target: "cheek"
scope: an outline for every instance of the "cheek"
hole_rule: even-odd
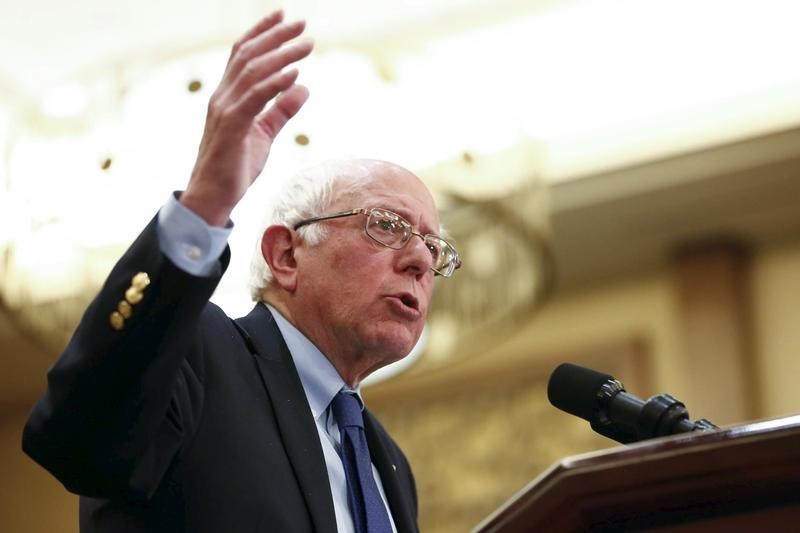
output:
[[[373,253],[357,253],[351,249],[350,253],[342,250],[334,254],[330,259],[328,272],[319,272],[320,275],[325,276],[327,286],[342,299],[353,304],[360,302],[366,304],[374,299],[380,293],[380,289],[384,282],[384,278],[389,269],[386,263],[386,259],[379,254]],[[335,304],[342,304],[341,300]]]
[[[420,283],[420,287],[422,292],[426,297],[429,303],[433,297],[434,290],[436,283],[435,279],[432,274],[424,279]]]
[[[377,260],[381,250],[376,249],[373,242],[365,235],[361,234],[347,235],[347,236],[331,242],[332,246],[328,251],[326,259],[329,263],[331,269],[339,272],[345,275],[355,275],[359,271],[366,269]]]
[[[392,270],[392,250],[387,248],[375,249],[371,243],[361,243],[361,246],[351,248],[350,253],[344,254],[337,258],[338,265],[348,278],[352,279],[366,289],[371,288],[377,288],[382,284],[384,279]]]

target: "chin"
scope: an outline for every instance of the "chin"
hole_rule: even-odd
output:
[[[413,343],[402,342],[404,343],[387,343],[383,344],[383,350],[389,362],[394,362],[405,358],[412,350],[415,344]]]
[[[376,352],[383,353],[385,358],[389,359],[389,362],[398,361],[408,355],[417,343],[422,332],[422,328],[411,328],[406,324],[399,324],[396,322],[389,322],[391,323],[378,325],[377,330],[373,331],[374,335],[372,344]]]
[[[420,336],[407,330],[400,332],[385,332],[377,338],[376,349],[385,353],[387,358],[392,362],[399,360],[407,356],[411,352],[417,341]]]

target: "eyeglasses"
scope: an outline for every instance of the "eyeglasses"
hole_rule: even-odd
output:
[[[377,243],[392,249],[402,249],[409,241],[413,235],[420,237],[430,252],[433,260],[432,270],[436,274],[446,277],[452,276],[453,272],[461,266],[461,259],[453,246],[441,237],[430,234],[421,234],[413,231],[411,224],[401,216],[391,211],[379,208],[364,209],[360,208],[306,219],[294,224],[295,231],[305,225],[326,220],[362,214],[367,217],[365,228],[366,234]]]

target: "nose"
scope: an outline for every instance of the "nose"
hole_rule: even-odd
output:
[[[398,251],[400,255],[398,266],[401,271],[413,273],[418,279],[430,271],[432,275],[433,258],[421,235],[414,233],[404,247]]]

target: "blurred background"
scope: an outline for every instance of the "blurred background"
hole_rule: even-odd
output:
[[[668,392],[687,403],[691,416],[729,425],[800,412],[800,327],[800,83],[798,5],[793,1],[753,0],[412,0],[286,0],[287,18],[305,17],[317,49],[301,68],[301,82],[311,87],[311,101],[281,135],[265,174],[234,214],[233,262],[213,299],[235,316],[251,307],[244,287],[260,200],[292,170],[332,157],[371,156],[396,161],[421,175],[435,193],[466,266],[451,280],[440,284],[425,335],[409,358],[375,377],[365,391],[367,399],[408,454],[417,475],[423,532],[466,531],[561,457],[614,446],[581,422],[548,406],[545,393],[547,378],[558,362],[569,361],[615,375],[638,397]],[[170,193],[186,184],[202,129],[207,101],[222,73],[232,41],[278,3],[268,0],[73,2],[0,0],[0,337],[0,530],[11,532],[77,532],[77,499],[20,452],[20,428],[45,384],[46,374],[110,267]]]

